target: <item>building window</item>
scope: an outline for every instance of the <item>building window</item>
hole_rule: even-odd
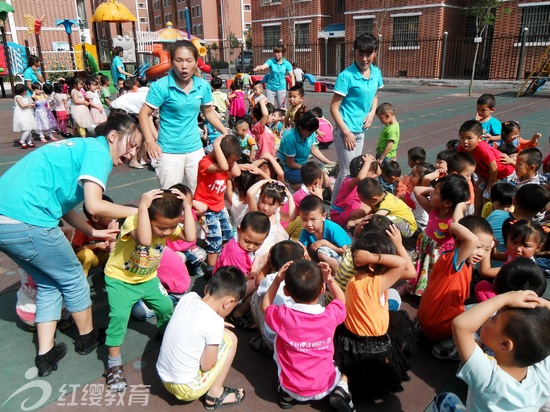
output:
[[[345,0],[336,0],[336,13],[343,14],[341,13],[345,13],[345,8],[346,10],[345,4]]]
[[[191,17],[193,17],[194,19],[195,15],[195,8],[194,5],[191,9]]]
[[[154,19],[154,23],[156,27],[157,25],[157,27],[161,25],[161,23],[160,16],[155,16]]]
[[[522,29],[526,27],[529,29],[527,38],[529,42],[548,42],[550,39],[550,5],[532,6],[527,5],[522,8],[520,34]]]
[[[140,9],[144,9],[146,8],[146,4],[144,3],[138,3],[138,8]]]
[[[281,4],[281,0],[261,0],[261,5],[263,6],[267,6],[277,4]]]
[[[185,19],[184,10],[179,10],[178,13],[178,20],[183,21]]]
[[[196,33],[196,35],[203,35],[203,33],[202,24],[197,24]]]
[[[158,10],[160,9],[160,5],[159,0],[157,0],[153,2],[153,10]]]
[[[248,30],[251,28],[251,24],[247,24],[249,23],[245,24],[245,29]]]
[[[201,6],[197,6],[196,13],[197,11],[196,16],[196,17],[200,17],[201,15]]]
[[[165,25],[167,22],[171,22],[172,18],[171,13],[168,13],[164,15],[164,19]]]
[[[244,10],[246,11],[250,11],[251,10],[251,6],[249,4],[245,4],[244,6]]]
[[[310,23],[299,23],[295,25],[295,46],[297,50],[310,50],[309,33]]]
[[[163,6],[166,7],[170,7],[171,5],[171,0],[163,0]]]
[[[374,18],[364,18],[360,19],[355,19],[355,37],[359,36],[360,34],[367,33],[372,34],[373,32],[373,26]]]
[[[279,41],[281,37],[281,25],[276,25],[272,26],[263,26],[264,42],[264,49],[271,49],[275,46],[279,45]]]
[[[84,0],[77,0],[76,4],[77,8],[77,14],[80,19],[82,23],[82,28],[84,29],[88,29],[88,22]]]
[[[419,15],[410,15],[408,16],[397,16],[393,17],[393,26],[392,47],[399,48],[418,48],[418,31]]]
[[[140,23],[147,23],[147,18],[143,17],[140,18]]]

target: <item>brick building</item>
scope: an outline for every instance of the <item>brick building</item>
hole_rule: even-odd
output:
[[[481,39],[476,39],[475,19],[465,13],[469,1],[459,0],[430,1],[426,0],[383,0],[366,2],[362,0],[259,0],[252,5],[252,23],[254,27],[254,51],[259,57],[259,63],[270,57],[273,44],[282,43],[289,46],[286,56],[287,60],[296,61],[306,72],[321,75],[336,75],[353,60],[352,42],[359,33],[370,32],[380,37],[379,65],[386,77],[438,78],[442,77],[465,78],[470,76],[477,40],[481,40],[475,67],[475,78],[510,79],[524,76],[536,62],[545,46],[550,42],[550,1],[505,1],[495,11],[497,18],[495,23]],[[524,27],[529,29],[526,43],[522,49],[521,34]],[[523,48],[523,60],[520,68],[520,57]]]

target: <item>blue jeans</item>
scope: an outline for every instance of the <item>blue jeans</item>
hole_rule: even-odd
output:
[[[363,154],[362,153],[364,144],[364,132],[354,134],[355,136],[355,149],[351,150],[346,149],[343,138],[343,134],[339,127],[336,126],[334,130],[334,143],[338,158],[340,171],[334,184],[331,203],[334,203],[336,197],[339,191],[341,185],[345,178],[350,174],[349,165],[352,159]]]
[[[208,210],[204,215],[207,231],[205,238],[207,246],[205,251],[209,254],[216,254],[221,252],[223,243],[229,241],[233,236],[232,227],[229,220],[229,216],[225,207],[224,209],[219,212],[215,212]]]
[[[458,397],[453,393],[448,392],[439,394],[435,397],[433,402],[432,409],[433,412],[445,412],[466,411],[466,407]]]
[[[69,242],[59,227],[47,228],[22,223],[18,224],[0,224],[0,249],[31,276],[37,285],[38,289],[36,308],[36,322],[41,323],[59,320],[64,300],[68,312],[81,312],[91,307],[90,290],[83,269],[74,252]]]

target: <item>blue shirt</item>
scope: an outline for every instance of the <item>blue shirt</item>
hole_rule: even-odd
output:
[[[326,239],[327,240],[336,246],[341,248],[341,247],[349,245],[352,243],[351,239],[342,227],[336,223],[332,221],[325,219],[324,222],[322,239]],[[315,241],[320,240],[315,237],[315,235],[309,232],[305,229],[302,230],[299,241],[307,247],[311,246]]]
[[[201,106],[212,105],[213,100],[210,85],[202,79],[193,75],[193,86],[188,95],[177,85],[174,72],[171,70],[168,75],[151,84],[147,97],[146,102],[151,108],[159,110],[160,125],[158,143],[163,153],[178,154],[184,154],[193,152],[202,148],[197,119]]]
[[[24,70],[23,74],[24,82],[29,81],[31,82],[31,86],[34,83],[40,83],[39,79],[38,79],[37,75],[33,69],[33,67],[28,67]],[[41,70],[37,68],[39,74],[41,75]],[[32,94],[29,90],[28,92],[28,96],[32,95]]]
[[[117,55],[118,56],[115,56],[112,62],[111,68],[112,76],[115,86],[116,86],[117,81],[119,78],[122,79],[126,79],[126,75],[122,73],[120,73],[118,69],[120,68],[125,69],[124,64],[121,57]]]
[[[483,126],[484,134],[489,134],[493,136],[500,135],[502,130],[502,126],[500,121],[494,117],[492,115],[491,117],[488,121],[479,123]]]
[[[74,138],[48,144],[28,154],[11,167],[0,179],[0,191],[2,198],[0,205],[0,214],[19,221],[37,226],[54,228],[58,226],[60,218],[84,200],[83,184],[85,180],[93,181],[105,189],[108,176],[112,169],[113,165],[108,142],[104,136],[86,139]]]
[[[282,90],[286,90],[286,73],[292,73],[292,66],[286,59],[282,59],[281,63],[278,63],[276,59],[272,58],[265,63],[270,69],[270,74],[266,84],[266,89],[274,91]]]
[[[344,97],[339,110],[345,124],[352,133],[359,133],[363,132],[363,122],[368,113],[371,109],[371,105],[378,89],[383,87],[383,82],[381,72],[376,66],[371,64],[370,69],[370,78],[365,78],[359,70],[355,62],[339,74],[336,80],[334,92]]]
[[[279,152],[279,157],[282,162],[285,173],[291,169],[287,165],[287,161],[286,157],[293,157],[295,162],[301,165],[305,164],[308,160],[311,153],[311,146],[318,144],[315,132],[304,139],[302,139],[297,128],[293,128],[284,134],[280,143]]]

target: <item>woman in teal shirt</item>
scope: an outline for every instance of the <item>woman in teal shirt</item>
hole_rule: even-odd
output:
[[[268,79],[266,83],[266,96],[269,102],[273,104],[276,109],[286,106],[286,88],[287,87],[286,76],[288,73],[290,80],[290,87],[294,86],[295,82],[295,78],[292,66],[283,56],[284,52],[286,48],[283,46],[273,47],[274,58],[267,60],[265,64],[255,67],[254,72],[262,70],[269,70]]]
[[[90,237],[107,239],[115,236],[119,229],[95,230],[73,209],[83,201],[91,214],[111,218],[123,218],[137,213],[136,208],[113,204],[102,199],[108,176],[114,166],[119,166],[134,156],[142,141],[142,135],[131,116],[124,114],[111,114],[106,122],[96,127],[97,138],[81,139],[69,139],[46,145],[30,153],[15,164],[0,178],[0,192],[3,198],[0,204],[0,249],[32,277],[37,286],[36,319],[38,338],[38,352],[35,361],[39,376],[46,376],[57,369],[57,363],[67,354],[67,344],[55,343],[54,339],[63,303],[72,315],[78,329],[78,334],[75,340],[75,350],[82,355],[92,352],[98,345],[98,334],[93,325],[89,285],[81,265],[76,256],[71,245],[59,227],[61,219]]]
[[[28,91],[29,95],[33,95],[32,84],[37,82],[42,84],[44,83],[44,79],[41,73],[39,66],[40,62],[39,58],[35,55],[29,55],[28,60],[28,67],[24,70],[23,75],[24,81]]]
[[[132,76],[132,74],[125,71],[125,67],[122,58],[124,49],[120,46],[115,47],[113,52],[114,56],[111,67],[111,72],[113,79],[113,84],[117,86],[118,79],[126,79],[127,76]]]

